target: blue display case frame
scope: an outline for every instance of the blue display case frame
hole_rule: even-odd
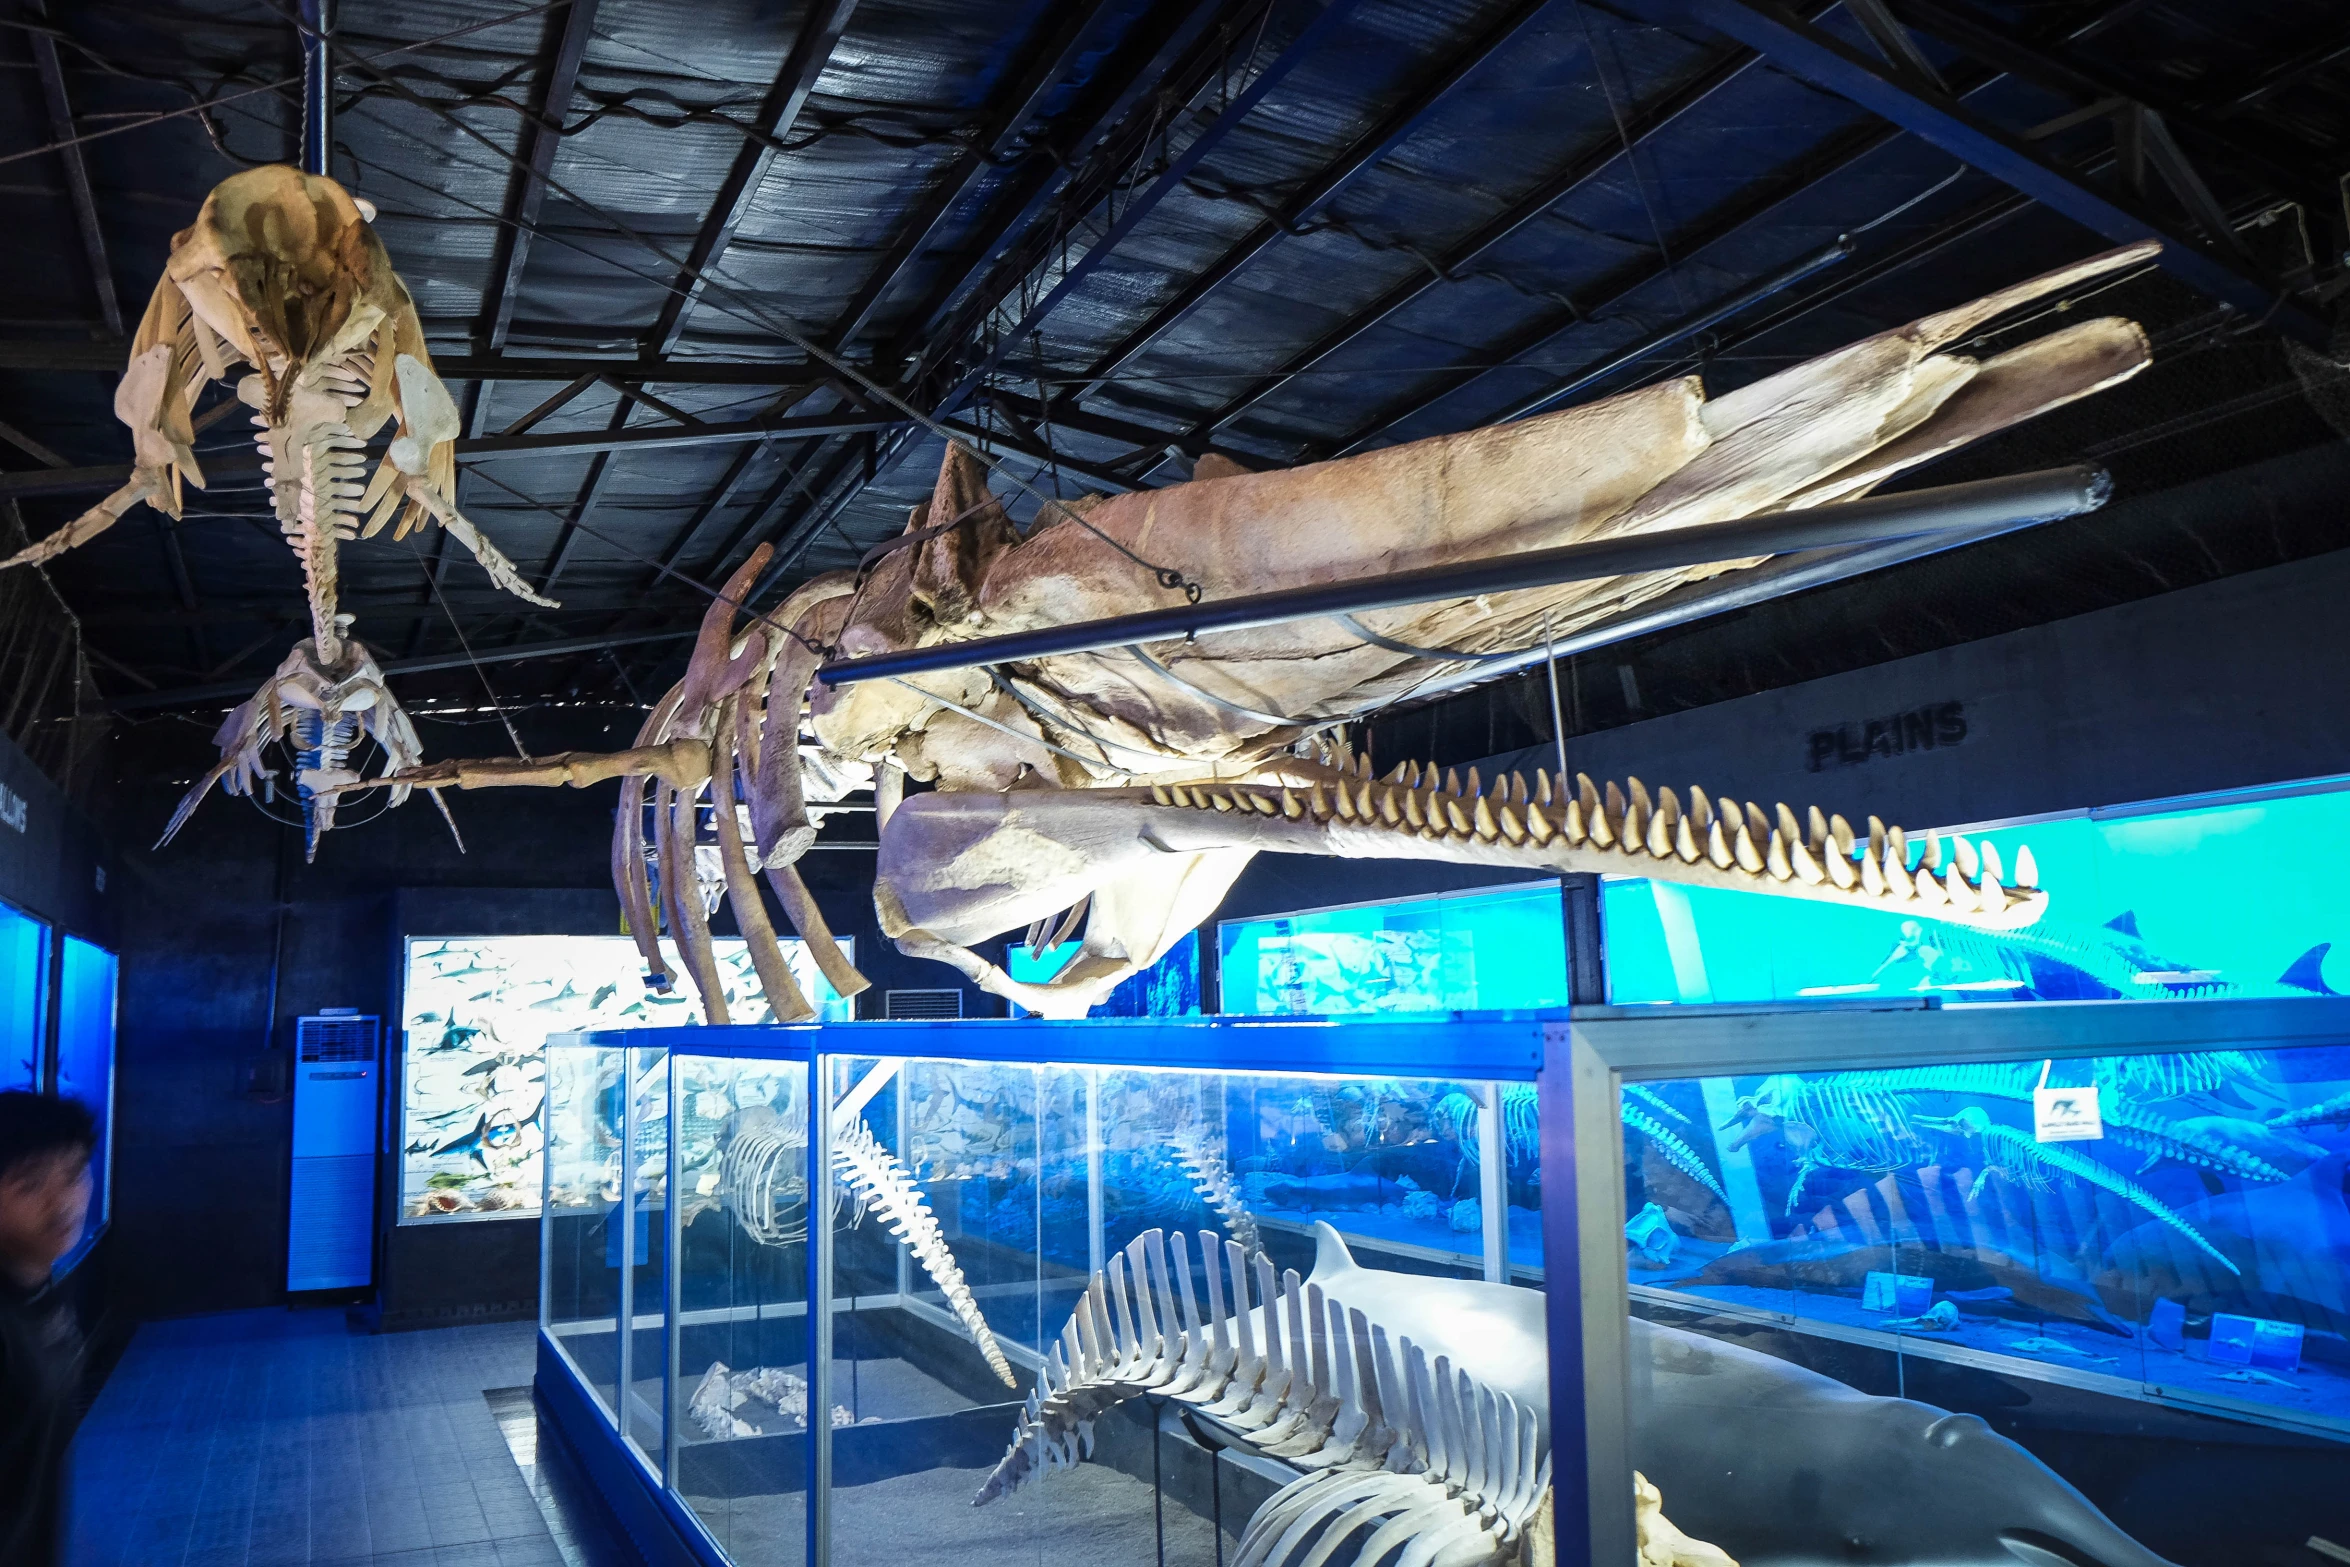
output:
[[[2028,1003],[1946,1009],[1931,999],[1659,1007],[1586,1006],[1539,1013],[1425,1014],[1397,1020],[1218,1017],[1187,1019],[913,1021],[645,1030],[566,1036],[576,1045],[807,1063],[810,1167],[828,1159],[833,1102],[821,1087],[830,1061],[927,1058],[1049,1066],[1138,1066],[1296,1074],[1402,1073],[1536,1084],[1539,1117],[1541,1214],[1557,1538],[1588,1545],[1562,1547],[1562,1559],[1623,1562],[1636,1556],[1627,1357],[1633,1290],[1624,1270],[1625,1148],[1620,1108],[1625,1085],[1701,1076],[2175,1053],[2215,1048],[2282,1049],[2350,1042],[2350,998]],[[542,1324],[539,1379],[549,1407],[653,1560],[723,1565],[728,1558],[675,1492],[677,1438],[673,1419],[658,1463],[616,1434],[612,1415]],[[833,1432],[814,1420],[806,1442],[807,1567],[826,1564]],[[828,1226],[814,1225],[807,1250],[810,1301],[830,1298],[833,1256]],[[825,1406],[828,1312],[810,1313],[810,1407]],[[1987,1368],[2020,1378],[2086,1386],[2086,1375],[2020,1359]],[[676,1321],[678,1267],[668,1268],[670,1321]],[[2180,1406],[2220,1415],[2240,1413],[2179,1397]],[[1430,1035],[1443,1038],[1442,1059],[1430,1060]],[[634,1096],[623,1095],[623,1117],[634,1120]],[[677,1256],[674,1202],[669,1256]]]
[[[811,1169],[829,1164],[833,1106],[819,1089],[830,1061],[932,1059],[1059,1067],[1139,1067],[1304,1075],[1403,1074],[1507,1083],[1538,1083],[1547,1036],[1564,1011],[1416,1014],[1396,1019],[1206,1016],[1182,1018],[905,1020],[595,1031],[550,1036],[549,1049],[616,1049],[805,1064],[810,1072],[808,1151]],[[678,1435],[668,1420],[659,1463],[619,1435],[619,1418],[546,1325],[553,1205],[542,1196],[539,1386],[547,1406],[648,1560],[726,1567],[729,1559],[676,1492]],[[834,1431],[823,1421],[811,1421],[807,1435],[807,1567],[827,1562]],[[815,1224],[807,1250],[807,1299],[825,1298],[834,1270],[829,1228]],[[814,1371],[830,1361],[830,1313],[812,1311],[809,1356],[811,1408],[823,1408],[829,1396]],[[1572,1249],[1546,1262],[1548,1288],[1576,1296]],[[614,1398],[628,1408],[635,1333],[622,1332]],[[1553,1423],[1556,1460],[1579,1462],[1572,1417]],[[636,1322],[633,1268],[621,1268],[616,1322]],[[621,1095],[621,1147],[636,1148],[636,1095]],[[667,1321],[678,1321],[680,1267],[665,1267]],[[677,1258],[680,1204],[672,1201],[664,1214],[668,1258]],[[635,1232],[634,1184],[623,1181],[622,1234]],[[1503,1161],[1489,1148],[1480,1168],[1497,1181]],[[1430,1061],[1427,1041],[1434,1030],[1446,1041],[1442,1060]],[[1498,1140],[1502,1117],[1487,1115],[1480,1135]],[[1546,1163],[1541,1188],[1546,1213],[1554,1179]],[[671,1137],[667,1157],[673,1179],[678,1145]],[[1500,1205],[1488,1200],[1485,1210],[1500,1224]],[[1562,1169],[1559,1191],[1573,1187]],[[550,1183],[556,1161],[543,1161]]]
[[[1546,1260],[1555,1269],[1569,1256],[1578,1257],[1579,1299],[1549,1291],[1551,1408],[1582,1410],[1581,1441],[1589,1487],[1580,1499],[1557,1493],[1558,1539],[1589,1538],[1591,1562],[1635,1560],[1627,1328],[1633,1293],[1623,1267],[1624,1151],[1619,1106],[1624,1085],[1692,1077],[2166,1054],[2210,1048],[2281,1049],[2350,1042],[2350,998],[2176,1000],[2171,1002],[2025,1002],[1992,1007],[1944,1008],[1929,998],[1903,1003],[1640,1006],[1585,1006],[1548,1025],[1540,1102]],[[1991,1368],[2029,1380],[2085,1385],[2083,1376],[2032,1361],[1976,1356],[2004,1362]],[[1570,1168],[1573,1189],[1552,1200],[1552,1168]],[[2152,1399],[2221,1414],[2236,1413],[2156,1391]],[[1570,1473],[1563,1434],[1554,1443],[1554,1475]]]

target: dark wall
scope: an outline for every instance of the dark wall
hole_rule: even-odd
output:
[[[1651,786],[1695,784],[1766,804],[1816,805],[1859,822],[1872,813],[1909,827],[1948,826],[2350,773],[2350,638],[2343,635],[2343,605],[2350,602],[2350,551],[2340,551],[2067,619],[1570,739],[1569,766],[1598,778],[1638,775]],[[1503,766],[1556,768],[1547,744],[1505,758]]]
[[[0,734],[0,899],[76,934],[112,946],[121,888],[103,838],[94,825],[5,734]]]
[[[267,819],[248,801],[211,797],[170,847],[126,850],[121,869],[123,993],[115,1204],[120,1286],[146,1317],[239,1308],[282,1301],[291,1106],[283,1091],[295,1017],[337,1005],[380,1016],[396,1049],[403,934],[617,933],[619,912],[609,884],[608,851],[616,784],[588,790],[497,790],[447,796],[466,843],[462,854],[425,798],[326,836],[314,864],[304,863],[299,829]],[[487,1224],[393,1237],[380,1270],[389,1310],[462,1315],[479,1303],[536,1300],[514,1269],[535,1266],[535,1249]],[[127,843],[150,841],[183,789],[213,758],[202,726],[161,724],[135,730],[118,744],[110,818]],[[954,977],[938,966],[882,954],[870,907],[871,854],[816,852],[802,869],[840,935],[853,935],[877,983],[948,985]],[[582,715],[524,732],[534,751],[626,744],[639,716]],[[500,750],[501,730],[419,723],[429,757]]]

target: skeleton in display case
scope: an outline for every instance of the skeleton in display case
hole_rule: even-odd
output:
[[[1330,1561],[1422,1567],[1565,1561],[1551,1528],[1548,1361],[1544,1295],[1504,1284],[1387,1272],[1358,1265],[1335,1229],[1318,1223],[1316,1265],[1306,1279],[1203,1231],[1196,1274],[1188,1238],[1153,1230],[1138,1238],[1096,1275],[1046,1361],[1005,1454],[974,1499],[982,1507],[1091,1453],[1094,1423],[1118,1405],[1144,1396],[1186,1404],[1229,1446],[1281,1461],[1299,1474],[1258,1508],[1242,1535],[1235,1567],[1318,1567]],[[1757,1559],[1796,1562],[1862,1560],[1907,1567],[2012,1567],[2019,1561],[2086,1567],[2167,1567],[2036,1459],[1973,1416],[1863,1393],[1768,1355],[1636,1318],[1628,1323],[1639,1567],[1735,1567],[1713,1539],[1746,1546]],[[1817,1505],[1825,1481],[1839,1506]],[[1700,1539],[1673,1527],[1669,1506]]]
[[[1023,536],[968,449],[950,445],[932,496],[862,569],[816,577],[763,616],[745,612],[770,557],[757,551],[715,597],[688,667],[628,751],[407,768],[389,782],[430,788],[623,782],[613,856],[616,882],[656,986],[669,983],[654,910],[657,892],[714,1023],[725,1019],[710,972],[707,916],[682,872],[647,873],[645,789],[653,785],[651,853],[661,868],[691,861],[703,799],[734,907],[756,956],[773,947],[755,877],[765,875],[842,994],[861,987],[792,868],[815,838],[813,812],[852,787],[875,786],[880,845],[874,898],[885,935],[1038,1014],[1077,1017],[1199,925],[1258,851],[1435,860],[1527,870],[1624,874],[1898,911],[1997,930],[2030,924],[2047,904],[2028,850],[2006,866],[1994,850],[1720,795],[1548,775],[1484,780],[1405,763],[1382,775],[1329,732],[1490,656],[1539,647],[1742,563],[1682,567],[1379,612],[1294,621],[1195,640],[838,685],[816,679],[821,663],[1237,596],[1704,525],[1861,497],[1918,464],[2133,376],[2149,362],[2146,335],[2126,319],[2086,320],[1983,361],[1948,351],[2005,314],[2144,262],[2145,244],[2094,257],[1777,373],[1713,401],[1693,376],[1522,422],[1270,473],[1207,457],[1186,484],[1049,504]],[[1027,926],[1078,934],[1081,949],[1049,983],[1015,982],[973,944]],[[777,960],[759,969],[778,1018],[806,1015]]]

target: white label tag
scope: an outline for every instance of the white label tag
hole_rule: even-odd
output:
[[[2098,1087],[2091,1085],[2078,1087],[2036,1087],[2033,1092],[2035,1136],[2039,1142],[2064,1142],[2102,1139],[2103,1129]]]

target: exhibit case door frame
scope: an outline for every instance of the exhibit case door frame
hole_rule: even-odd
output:
[[[1753,1005],[1577,1006],[1566,1021],[1546,1021],[1540,1093],[1541,1161],[1552,1411],[1582,1410],[1582,1422],[1553,1418],[1557,1538],[1588,1538],[1590,1562],[1636,1560],[1628,1362],[1631,1295],[1624,1264],[1623,1216],[1627,1198],[1620,1104],[1624,1084],[1708,1077],[2183,1053],[2215,1047],[2254,1051],[2350,1041],[2350,997],[2302,999],[2040,1002],[1944,1009],[1933,1000]],[[1568,1494],[1578,1463],[1588,1478],[1582,1498]]]

